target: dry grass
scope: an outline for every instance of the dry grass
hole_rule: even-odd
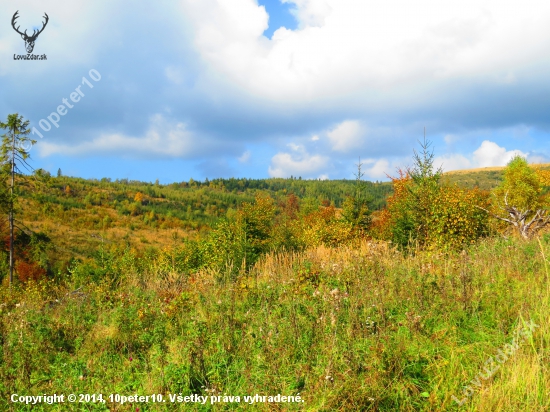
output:
[[[450,171],[445,172],[444,174],[465,174],[482,172],[493,171],[501,171],[505,169],[505,165],[500,167],[488,167],[478,168],[466,169]],[[548,168],[550,167],[550,163],[545,163],[541,164],[532,164],[530,165],[534,168]]]

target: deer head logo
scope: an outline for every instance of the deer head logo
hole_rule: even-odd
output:
[[[21,36],[25,42],[25,46],[28,54],[33,52],[34,46],[36,40],[39,34],[43,31],[47,24],[49,19],[48,15],[45,12],[45,21],[41,29],[37,31],[36,28],[31,36],[27,35],[27,30],[24,32],[19,31],[19,26],[15,28],[16,20],[19,17],[17,12],[13,15],[12,22],[12,26],[17,33],[21,35]]]

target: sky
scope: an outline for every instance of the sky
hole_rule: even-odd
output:
[[[4,0],[0,15],[0,119],[17,112],[29,121],[36,144],[31,150],[31,166],[71,176],[170,182],[236,177],[260,178],[300,176],[305,179],[351,179],[360,160],[367,180],[385,180],[398,169],[411,166],[413,153],[426,133],[434,151],[436,165],[448,170],[505,165],[515,155],[525,156],[530,163],[550,162],[550,2],[546,0],[465,0],[450,2],[435,0],[159,0],[154,2],[26,0]],[[36,39],[33,54],[47,56],[47,60],[21,60],[16,57],[27,54],[24,41],[11,25],[14,12],[19,11],[16,26],[22,32],[41,28],[47,12],[48,24]]]

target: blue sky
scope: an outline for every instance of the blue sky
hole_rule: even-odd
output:
[[[283,3],[279,0],[262,0],[258,1],[258,5],[264,7],[269,17],[268,20],[268,28],[263,33],[264,36],[270,39],[272,38],[274,32],[279,28],[284,27],[290,30],[295,30],[298,26],[298,22],[293,13],[296,9],[291,2]]]
[[[438,0],[368,2],[355,0],[164,0],[129,4],[118,0],[87,2],[5,0],[2,7],[0,33],[0,118],[18,111],[43,135],[32,149],[33,167],[88,178],[106,177],[168,182],[219,177],[253,177],[352,178],[358,156],[363,160],[367,179],[380,180],[411,163],[411,156],[426,128],[428,139],[432,141],[437,160],[446,170],[503,165],[515,154],[525,155],[531,163],[550,161],[550,26],[550,1],[528,0],[520,4],[509,0],[466,0],[443,6]],[[47,54],[47,61],[14,60],[14,55],[26,54],[23,41],[9,23],[18,9],[20,30],[39,28],[45,11],[51,20],[36,41],[34,54]],[[55,114],[65,98],[70,107],[63,116]],[[69,96],[78,97],[77,87],[83,95],[74,103]]]

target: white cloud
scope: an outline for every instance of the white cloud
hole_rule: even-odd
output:
[[[536,163],[546,158],[544,156],[534,155],[517,150],[508,150],[504,147],[500,147],[497,143],[487,140],[485,140],[474,152],[467,156],[460,154],[450,154],[438,156],[434,159],[434,167],[442,167],[444,171],[449,171],[473,168],[501,166],[505,166],[514,156],[518,155],[527,158],[531,163]]]
[[[171,158],[186,157],[203,151],[205,147],[212,146],[210,141],[203,139],[198,139],[189,131],[184,123],[179,122],[175,123],[167,121],[161,114],[155,114],[150,120],[150,127],[143,137],[128,136],[119,133],[109,134],[103,134],[93,140],[81,142],[75,145],[54,143],[48,140],[41,140],[37,146],[41,157],[45,157],[57,154],[74,156],[95,155],[114,155],[122,157],[134,157],[141,158],[162,157]]]
[[[284,3],[291,3],[295,5],[295,8],[291,9],[291,13],[294,15],[299,23],[299,28],[310,27],[322,27],[325,23],[326,18],[331,14],[332,10],[327,1],[323,0],[280,0]]]
[[[291,153],[278,152],[272,159],[268,171],[270,177],[281,177],[298,176],[309,177],[325,170],[329,164],[329,158],[318,154],[313,155],[308,153],[306,149],[303,146],[292,143],[288,145],[291,149]]]
[[[536,164],[549,163],[550,161],[549,157],[543,154],[535,153],[529,153],[528,158],[529,163]]]
[[[36,0],[18,0],[23,28],[39,24],[43,11],[48,11],[51,21],[37,42],[37,50],[49,54],[45,64],[28,64],[7,59],[0,61],[0,89],[5,91],[0,103],[8,113],[24,106],[27,118],[37,120],[51,112],[92,67],[100,71],[103,77],[75,116],[54,137],[45,139],[35,148],[45,155],[116,154],[139,157],[188,157],[220,150],[206,136],[223,136],[219,144],[229,148],[228,161],[248,161],[244,142],[264,145],[255,152],[254,164],[270,165],[273,173],[305,174],[296,170],[315,170],[309,176],[330,173],[331,177],[348,175],[350,162],[359,155],[382,158],[370,164],[370,177],[384,177],[396,156],[408,156],[423,124],[453,147],[447,150],[464,154],[440,157],[446,169],[502,164],[513,152],[490,141],[505,141],[491,133],[502,123],[525,123],[527,128],[544,124],[544,92],[549,86],[547,50],[550,46],[550,3],[546,0],[526,0],[519,8],[510,0],[466,0],[442,6],[440,0],[389,0],[379,3],[353,0],[284,0],[294,6],[298,30],[278,29],[270,41],[263,34],[269,20],[265,9],[255,0],[182,0],[172,3],[141,5],[130,10],[122,2],[101,0],[84,5],[51,2],[43,9],[35,9]],[[8,24],[0,26],[0,55],[23,51],[23,42]],[[299,145],[265,154],[272,136],[293,136],[308,149],[301,153]],[[491,145],[466,153],[464,136],[479,127],[490,132],[475,136],[476,141],[488,140]],[[139,130],[140,120],[160,111],[175,119],[166,127],[153,122]],[[538,150],[545,152],[546,136],[533,134],[529,139],[541,141]],[[505,96],[508,101],[522,101],[521,105],[503,105],[494,96]],[[126,62],[130,56],[136,64],[129,71]],[[136,132],[115,133],[111,130],[131,130]],[[110,28],[97,33],[97,26]],[[534,147],[531,143],[513,148]]]
[[[444,171],[448,171],[465,169],[472,168],[472,162],[466,157],[460,154],[449,154],[434,158],[434,165],[436,169],[441,167]]]
[[[345,153],[351,150],[359,148],[361,145],[364,132],[360,122],[355,120],[346,120],[341,123],[331,130],[326,133],[332,145],[332,149],[336,151]]]
[[[366,176],[372,179],[387,178],[387,174],[391,174],[390,163],[388,160],[383,158],[378,160],[372,159],[365,161],[365,164],[374,164],[370,167],[368,167],[364,170]]]
[[[403,96],[408,97],[407,102],[417,104],[422,96],[433,97],[433,90],[439,90],[443,97],[446,90],[433,88],[433,81],[448,81],[456,85],[456,79],[483,81],[495,84],[515,82],[536,63],[547,65],[546,53],[550,39],[550,3],[546,0],[526,0],[520,8],[510,0],[467,0],[441,5],[440,0],[391,0],[381,3],[352,0],[283,0],[295,4],[295,14],[299,22],[298,30],[278,29],[271,42],[262,35],[268,19],[265,9],[254,0],[184,0],[181,4],[185,15],[192,27],[195,49],[217,79],[222,78],[245,89],[251,94],[278,100],[309,103],[319,98],[336,98],[353,94],[357,103],[369,102],[376,108],[383,101],[403,104]]]
[[[519,150],[511,150],[507,151],[506,148],[498,146],[496,143],[486,140],[485,140],[477,150],[473,152],[474,164],[478,167],[505,166],[513,157],[518,155],[523,157],[527,157],[527,154],[522,152]]]

